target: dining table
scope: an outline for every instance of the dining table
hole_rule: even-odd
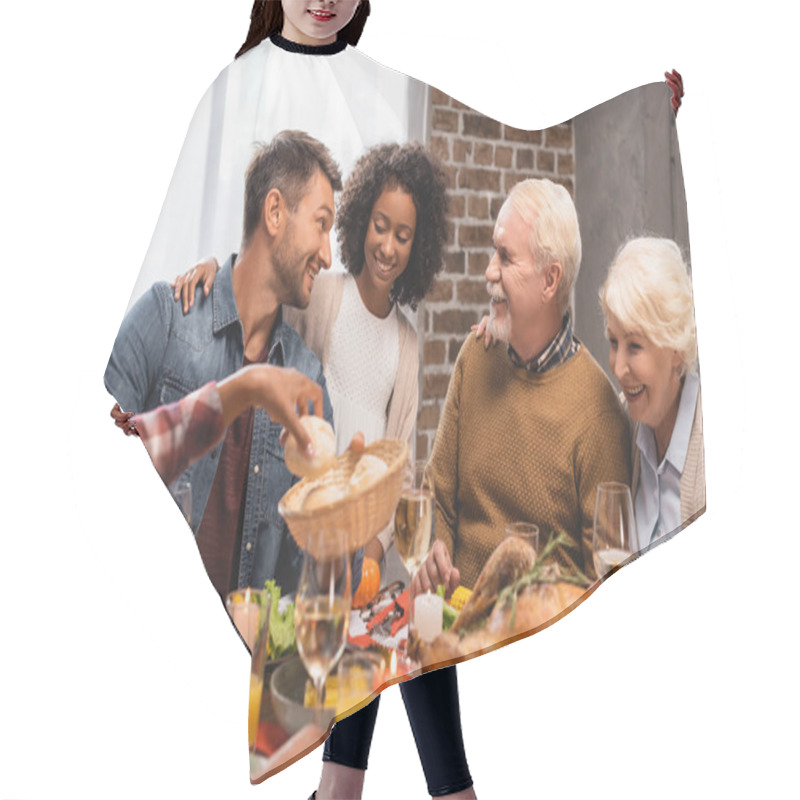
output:
[[[406,649],[408,633],[409,589],[398,579],[383,587],[371,602],[360,608],[350,610],[347,642],[342,658],[350,653],[368,653],[374,655],[379,665],[371,686],[360,700],[349,708],[325,707],[322,711],[314,705],[313,690],[300,657],[294,654],[266,663],[255,742],[250,751],[250,775],[252,784],[259,783],[285,768],[321,745],[327,737],[333,723],[366,705],[384,688],[422,673],[424,667],[407,656]],[[294,698],[287,698],[273,688],[278,684],[273,678],[278,670],[282,670],[281,678],[295,689]],[[304,698],[300,698],[298,684],[305,686]],[[313,693],[308,707],[300,702],[309,700],[309,693]],[[337,674],[335,665],[330,675]]]

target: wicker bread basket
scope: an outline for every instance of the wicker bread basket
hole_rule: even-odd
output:
[[[387,469],[374,484],[363,489],[348,492],[340,499],[310,511],[304,511],[302,505],[311,485],[322,485],[340,488],[347,492],[351,476],[362,454],[347,452],[336,459],[332,468],[322,476],[313,481],[305,479],[293,486],[280,500],[278,508],[298,546],[305,550],[310,533],[331,532],[331,539],[316,537],[315,541],[322,544],[319,552],[311,551],[316,558],[342,554],[342,542],[347,552],[351,552],[363,546],[391,522],[402,490],[408,453],[408,444],[397,439],[383,439],[368,446],[363,453],[378,457],[386,463]]]

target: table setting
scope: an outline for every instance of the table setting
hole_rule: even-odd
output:
[[[327,470],[316,468],[282,498],[279,508],[296,542],[303,550],[303,567],[296,595],[283,598],[272,580],[264,590],[248,589],[231,592],[226,603],[230,616],[252,653],[248,726],[252,782],[259,782],[321,744],[334,721],[361,708],[385,687],[419,673],[422,665],[408,655],[409,632],[414,626],[414,607],[410,599],[410,582],[394,581],[380,589],[379,569],[368,577],[368,567],[362,570],[360,590],[353,594],[350,556],[381,529],[392,523],[398,552],[412,577],[426,558],[432,539],[434,496],[429,472],[422,464],[412,480],[407,474],[408,445],[396,440],[381,440],[357,454],[349,451],[335,460]],[[417,611],[425,635],[432,638],[441,631],[442,598],[418,598]]]
[[[427,557],[435,537],[435,488],[430,467],[421,461],[408,468],[408,447],[400,441],[383,440],[358,453],[348,452],[334,460],[332,466],[300,481],[282,498],[279,509],[304,556],[296,594],[283,596],[273,580],[262,587],[235,590],[227,598],[228,613],[252,654],[248,719],[251,783],[259,783],[323,744],[333,723],[360,709],[387,687],[420,674],[480,655],[550,625],[583,601],[609,575],[638,552],[628,486],[601,484],[597,492],[593,545],[599,580],[592,580],[554,557],[568,537],[556,532],[540,543],[540,528],[531,521],[508,520],[501,541],[490,556],[473,587],[459,586],[446,598],[445,587],[414,595],[414,578]],[[353,592],[352,553],[389,524],[394,528],[394,545],[409,577],[382,585],[379,567],[366,558],[357,590]]]

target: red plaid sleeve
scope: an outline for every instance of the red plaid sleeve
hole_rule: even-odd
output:
[[[223,421],[221,402],[215,381],[211,382],[177,402],[156,408],[133,418],[135,425],[159,475],[168,484],[175,480],[189,465],[203,456],[223,438],[225,429]]]

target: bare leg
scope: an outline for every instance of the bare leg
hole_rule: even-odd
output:
[[[322,773],[315,800],[360,800],[362,791],[380,698],[376,697],[372,702],[354,714],[335,724],[330,736],[325,744]]]
[[[364,783],[365,771],[328,761],[323,763],[323,767],[319,787],[316,793],[316,800],[360,800]]]
[[[362,793],[365,775],[365,771],[344,766],[330,762],[324,762],[319,787],[315,796],[315,800],[360,800]],[[433,800],[477,800],[477,796],[472,787],[465,790],[434,798]]]

